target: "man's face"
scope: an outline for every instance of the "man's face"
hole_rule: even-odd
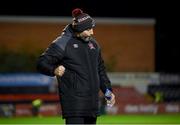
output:
[[[84,31],[79,34],[82,39],[86,41],[89,41],[91,38],[93,34],[93,29],[91,28],[92,29],[88,29]]]
[[[89,37],[93,35],[93,29],[88,29],[80,33],[82,35],[80,36]]]

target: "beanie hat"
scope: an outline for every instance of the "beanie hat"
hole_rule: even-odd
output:
[[[72,25],[73,29],[77,32],[83,32],[85,30],[93,28],[95,26],[95,22],[87,13],[83,13],[83,11],[81,9],[77,8],[73,10],[72,13],[73,21]]]

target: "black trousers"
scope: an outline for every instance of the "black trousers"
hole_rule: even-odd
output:
[[[67,125],[74,124],[91,124],[95,125],[96,123],[97,117],[69,117],[65,118],[65,120]]]

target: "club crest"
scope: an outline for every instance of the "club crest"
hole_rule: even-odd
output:
[[[92,43],[88,43],[89,48],[91,49],[95,49],[94,45]]]

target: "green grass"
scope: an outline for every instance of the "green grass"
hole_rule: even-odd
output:
[[[180,114],[175,114],[177,115],[120,115],[112,116],[106,115],[98,117],[97,123],[100,124],[180,124]],[[57,117],[23,117],[5,118],[0,118],[0,124],[64,124],[64,120],[60,117],[56,116]]]

